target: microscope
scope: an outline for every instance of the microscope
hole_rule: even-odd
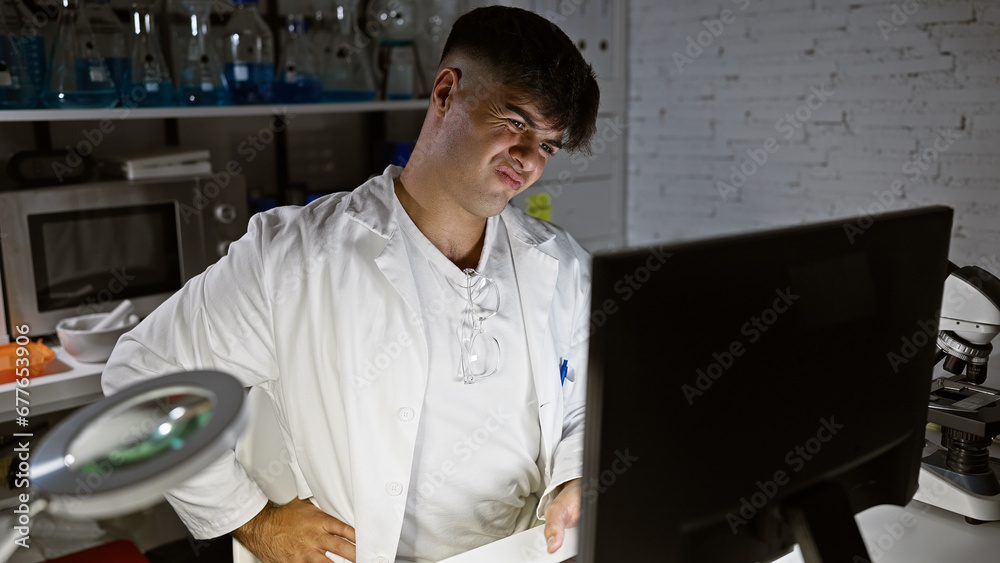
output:
[[[1000,432],[1000,390],[983,386],[989,356],[993,349],[991,342],[1000,332],[1000,279],[983,269],[973,265],[952,270],[945,281],[937,344],[936,364],[944,360],[943,369],[951,375],[932,380],[929,403],[928,421],[941,427],[940,446],[929,439],[923,453],[918,490],[913,499],[965,516],[967,522],[974,524],[1000,520],[1000,459],[991,458],[989,449]]]

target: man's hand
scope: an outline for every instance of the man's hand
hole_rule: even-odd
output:
[[[580,514],[581,500],[580,479],[574,479],[563,484],[555,499],[550,503],[545,512],[545,522],[544,535],[547,541],[548,553],[553,553],[561,547],[563,543],[565,529],[575,527],[578,523]]]
[[[233,536],[264,563],[329,563],[328,552],[341,556],[352,562],[356,561],[356,540],[354,528],[323,512],[309,501],[296,498],[282,507],[269,504],[247,523],[232,532]]]

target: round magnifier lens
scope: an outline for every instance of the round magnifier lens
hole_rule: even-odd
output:
[[[199,472],[232,448],[248,420],[242,387],[237,378],[210,370],[166,375],[134,385],[74,413],[50,431],[33,453],[30,473],[31,487],[39,497],[48,499],[47,511],[65,516],[103,518],[142,509],[162,500],[162,493]]]
[[[142,463],[168,452],[181,449],[190,438],[207,425],[213,414],[216,403],[214,396],[202,389],[179,388],[171,391],[171,395],[152,397],[124,405],[115,412],[110,412],[105,415],[103,424],[98,421],[85,429],[70,443],[64,463],[73,470],[82,474],[102,473]]]

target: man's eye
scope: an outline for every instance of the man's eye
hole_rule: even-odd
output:
[[[520,130],[524,128],[524,123],[521,122],[515,119],[509,119],[507,120],[511,123],[514,128]]]
[[[556,152],[555,151],[549,144],[545,143],[541,143],[541,147],[548,155],[552,155]]]

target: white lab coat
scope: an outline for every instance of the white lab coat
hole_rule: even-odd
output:
[[[109,394],[144,377],[181,370],[212,368],[233,374],[249,386],[261,386],[273,400],[300,498],[313,497],[320,508],[357,529],[357,562],[385,563],[394,560],[404,514],[414,447],[428,373],[428,357],[415,289],[393,205],[393,180],[402,169],[391,167],[351,193],[330,195],[301,208],[284,207],[253,216],[246,236],[231,246],[228,256],[186,285],[119,342],[103,374],[104,391]],[[541,519],[557,485],[582,475],[583,430],[589,318],[590,256],[564,231],[509,206],[500,215],[507,227],[525,324],[542,437],[540,464],[546,488],[536,511]],[[217,537],[238,527],[258,513],[267,499],[230,453],[197,477],[170,492],[168,499],[197,538]],[[568,359],[568,378],[560,383],[560,360]]]

